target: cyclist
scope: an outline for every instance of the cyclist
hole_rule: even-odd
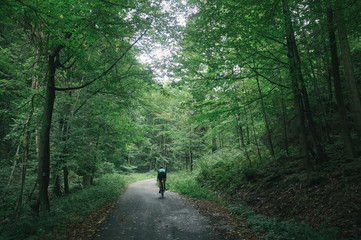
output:
[[[161,186],[163,178],[164,180],[164,190],[166,189],[165,184],[167,176],[166,171],[164,167],[160,167],[158,170],[157,178],[157,182],[158,180],[160,184],[158,185]],[[159,194],[161,191],[162,190],[159,190]]]

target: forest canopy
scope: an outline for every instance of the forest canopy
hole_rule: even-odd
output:
[[[233,169],[235,174],[250,179],[258,174],[241,170],[262,163],[272,163],[294,159],[308,172],[336,160],[360,160],[361,146],[361,2],[352,0],[314,1],[275,0],[271,1],[229,0],[224,1],[204,0],[140,1],[136,0],[118,1],[99,0],[79,1],[3,0],[0,5],[0,191],[1,223],[6,224],[32,211],[38,215],[51,210],[51,202],[94,183],[94,179],[107,174],[153,171],[162,164],[170,170],[198,171],[212,185],[210,168],[222,167]],[[153,53],[159,45],[166,59],[143,55]]]

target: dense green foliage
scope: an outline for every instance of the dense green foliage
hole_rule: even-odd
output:
[[[150,0],[110,1],[100,0],[78,1],[73,0],[61,1],[4,0],[0,4],[0,223],[5,226],[39,217],[39,226],[45,224],[48,213],[56,210],[56,202],[69,199],[74,190],[84,189],[84,196],[92,191],[89,186],[100,185],[94,180],[109,174],[124,174],[132,172],[148,172],[164,164],[169,170],[197,171],[197,184],[191,176],[171,185],[180,192],[212,199],[212,194],[200,190],[205,188],[217,192],[227,189],[227,193],[234,194],[267,171],[268,182],[275,181],[292,166],[296,178],[320,174],[320,180],[331,181],[327,175],[329,166],[337,166],[332,170],[352,168],[347,163],[360,162],[361,144],[361,65],[360,22],[361,2],[350,0],[314,1],[277,0],[273,1],[229,0],[224,1],[208,0]],[[153,52],[158,45],[169,50],[173,58],[161,59],[154,57],[148,63],[140,61],[142,54]],[[355,174],[351,171],[342,171],[346,184]]]

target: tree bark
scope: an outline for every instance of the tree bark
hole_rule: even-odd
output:
[[[48,80],[46,88],[46,95],[45,99],[43,116],[39,141],[38,168],[39,190],[39,199],[40,209],[44,208],[50,211],[50,204],[49,200],[48,191],[50,172],[50,135],[51,123],[54,105],[55,97],[55,75],[57,67],[56,59],[63,46],[59,45],[53,51],[49,56],[48,61]]]
[[[333,11],[330,5],[327,8],[327,23],[330,44],[330,48],[332,65],[332,72],[334,83],[335,92],[337,104],[338,114],[339,114],[341,131],[343,137],[345,154],[349,157],[354,157],[355,154],[350,133],[346,117],[346,114],[344,104],[344,99],[342,93],[342,88],[340,75],[339,68],[339,62],[337,52],[337,48],[335,32],[334,28],[333,15]]]
[[[292,88],[294,97],[294,101],[296,116],[298,122],[300,142],[301,147],[302,151],[302,155],[304,162],[306,168],[312,168],[313,165],[309,157],[309,151],[307,143],[307,130],[305,122],[304,105],[303,106],[301,87],[300,87],[302,75],[300,63],[300,60],[294,35],[294,32],[291,19],[291,16],[288,4],[288,0],[282,0],[282,4],[285,24],[285,28],[288,50],[289,69],[292,83]]]
[[[313,144],[316,148],[317,154],[317,163],[320,164],[325,162],[328,158],[323,149],[322,143],[320,138],[317,132],[316,125],[313,119],[311,108],[309,102],[308,94],[306,88],[303,77],[302,79],[301,77],[302,92],[303,100],[309,127],[309,131],[311,135],[313,140]]]

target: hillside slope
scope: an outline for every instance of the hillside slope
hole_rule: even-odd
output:
[[[282,161],[274,162],[261,170],[254,172],[247,177],[248,181],[243,183],[233,194],[232,198],[247,205],[253,209],[256,213],[269,216],[275,216],[283,220],[294,220],[307,223],[317,230],[321,231],[322,225],[327,224],[338,229],[338,239],[361,239],[361,163],[357,160],[341,160],[328,162],[312,171],[307,171],[303,168],[300,160],[291,159],[285,159]]]

